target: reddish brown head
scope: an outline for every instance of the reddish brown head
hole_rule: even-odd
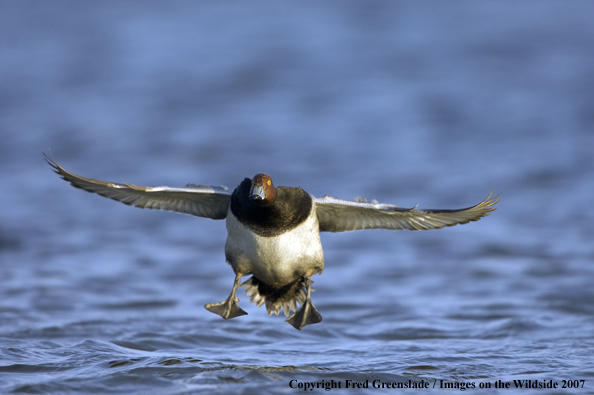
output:
[[[249,195],[250,200],[251,200],[256,204],[262,207],[266,207],[271,206],[274,202],[276,198],[276,190],[269,175],[263,173],[259,173],[252,178],[252,183]]]

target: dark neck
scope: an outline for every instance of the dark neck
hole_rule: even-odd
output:
[[[276,188],[277,196],[276,200],[270,207],[261,207],[257,205],[248,198],[251,185],[251,180],[246,177],[239,186],[234,191],[231,198],[231,211],[240,222],[251,229],[258,235],[264,237],[273,237],[284,233],[293,229],[305,221],[311,212],[312,206],[312,200],[310,196],[300,188],[280,187]]]

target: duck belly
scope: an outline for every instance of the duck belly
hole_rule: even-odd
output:
[[[234,215],[229,211],[226,222],[228,235],[225,247],[225,253],[227,261],[233,268],[236,273],[252,274],[259,280],[271,286],[283,286],[292,282],[302,276],[310,276],[323,270],[323,252],[320,237],[318,220],[313,209],[312,214],[301,224],[287,232],[271,237],[264,237],[258,235],[236,219]]]

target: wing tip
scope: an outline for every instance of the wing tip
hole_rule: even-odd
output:
[[[46,153],[42,151],[43,157],[44,155],[44,160],[49,164],[53,171],[59,174],[60,172],[60,167],[53,156],[51,149],[48,148],[49,153],[49,157]]]
[[[497,209],[498,208],[493,206],[500,202],[500,193],[493,197],[494,190],[494,188],[489,194],[482,202],[475,206],[476,207],[484,207],[485,211],[485,216],[489,214],[491,212]]]

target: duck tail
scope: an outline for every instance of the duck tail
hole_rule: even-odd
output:
[[[286,316],[289,316],[290,311],[297,311],[297,303],[302,304],[305,302],[307,295],[305,288],[305,278],[301,277],[293,282],[281,287],[275,287],[264,283],[253,276],[240,285],[247,288],[245,293],[251,297],[250,302],[256,303],[258,307],[265,305],[269,315],[274,314],[279,315],[282,308]]]

